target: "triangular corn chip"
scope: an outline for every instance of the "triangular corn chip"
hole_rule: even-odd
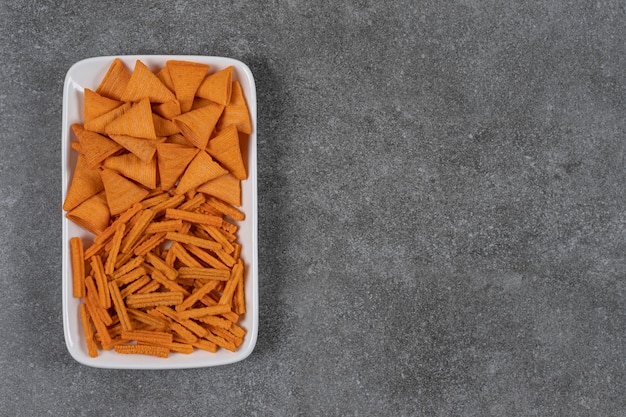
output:
[[[141,61],[137,60],[129,81],[127,86],[122,96],[122,101],[130,101],[137,102],[147,97],[153,103],[162,103],[176,99],[174,93],[165,86],[153,72]]]
[[[163,103],[159,104],[153,106],[153,112],[159,115],[168,120],[172,120],[175,117],[181,114],[180,104],[177,99]]]
[[[154,113],[152,114],[154,126],[157,137],[162,136],[170,136],[179,133],[180,131],[179,127],[175,123],[160,116]]]
[[[71,127],[79,142],[81,151],[85,159],[87,166],[91,169],[95,169],[108,157],[114,154],[122,149],[122,147],[108,138],[98,133],[87,130],[80,124],[73,124]]]
[[[169,70],[166,65],[164,67],[155,74],[160,81],[171,91],[174,92],[174,85],[171,78]]]
[[[157,163],[156,158],[152,158],[147,164],[132,153],[129,153],[107,158],[104,162],[104,166],[105,168],[114,170],[126,177],[135,181],[149,189],[152,189],[156,188],[157,182]]]
[[[110,169],[102,169],[101,174],[106,195],[106,199],[111,215],[116,215],[122,213],[136,203],[140,201],[148,195],[149,191],[141,186]]]
[[[240,145],[239,133],[237,129],[234,125],[229,125],[216,136],[209,141],[206,150],[212,157],[218,161],[238,179],[243,180],[247,178],[246,168],[243,161]]]
[[[198,148],[203,149],[206,147],[207,143],[224,108],[224,106],[214,103],[208,105],[188,112],[175,117],[173,120],[179,127],[183,135]]]
[[[116,119],[110,122],[105,128],[105,133],[109,135],[124,135],[156,140],[156,136],[151,107],[148,99],[142,99],[129,110]]]
[[[212,101],[225,106],[229,104],[231,98],[232,82],[232,65],[222,70],[207,75],[196,92],[196,96],[208,99]]]
[[[124,64],[119,58],[115,58],[101,82],[95,91],[101,95],[116,100],[121,100],[122,95],[124,92],[131,77],[131,74]]]
[[[84,92],[84,122],[86,123],[122,105],[123,103],[117,100],[111,99],[101,95],[85,87]]]
[[[100,116],[89,121],[84,124],[84,128],[87,130],[103,134],[105,134],[105,128],[110,122],[124,114],[126,111],[130,110],[132,106],[131,103],[125,103],[120,106]]]
[[[252,133],[252,124],[249,110],[239,81],[233,81],[232,86],[231,98],[229,103],[226,107],[217,126],[218,130],[222,130],[227,126],[231,124],[235,124],[240,132],[249,134]]]
[[[102,232],[108,227],[110,220],[110,213],[106,198],[105,197],[105,192],[101,192],[86,200],[75,208],[66,214],[66,217],[81,227],[93,234],[96,235]]]
[[[66,197],[63,206],[63,210],[70,211],[94,195],[100,193],[104,188],[101,178],[99,169],[90,169],[87,165],[86,159],[83,155],[79,155],[76,164],[71,182],[68,188]]]
[[[111,135],[111,138],[120,145],[135,155],[145,163],[149,162],[154,156],[157,144],[164,142],[166,138],[149,139],[133,137],[134,136],[118,135]]]
[[[156,146],[159,173],[161,184],[161,188],[165,190],[171,189],[176,183],[187,167],[200,150],[192,146],[186,146],[170,143],[163,143]]]
[[[191,108],[190,110],[194,110],[198,108],[203,107],[212,103],[213,103],[211,100],[203,98],[195,97]]]
[[[207,182],[197,187],[197,191],[213,196],[226,202],[239,207],[242,205],[241,196],[241,181],[229,173],[218,177]]]
[[[228,173],[225,169],[220,166],[217,162],[213,161],[209,154],[202,150],[201,149],[188,166],[181,178],[178,185],[174,191],[174,194],[183,194],[212,179]]]
[[[175,95],[180,104],[182,114],[190,110],[198,88],[205,78],[206,74],[209,69],[209,65],[177,60],[169,60],[166,63],[174,88]]]
[[[181,145],[194,147],[194,146],[189,140],[185,138],[182,134],[178,133],[178,134],[171,135],[167,137],[166,143],[173,143]]]

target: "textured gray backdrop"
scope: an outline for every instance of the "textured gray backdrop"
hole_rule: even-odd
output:
[[[149,1],[0,1],[0,239],[0,416],[159,415],[346,416],[626,416],[626,198],[625,185],[626,9],[624,1],[350,1],[345,3],[316,1]],[[246,62],[255,75],[258,92],[260,330],[256,349],[247,360],[231,366],[179,371],[108,371],[82,367],[66,353],[61,320],[61,109],[63,76],[74,62],[91,56],[121,54],[192,54],[229,56]]]

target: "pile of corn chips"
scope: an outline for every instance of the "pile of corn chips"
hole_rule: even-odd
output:
[[[89,356],[97,357],[100,350],[112,350],[121,354],[141,354],[167,358],[171,352],[189,354],[198,349],[215,352],[219,349],[234,351],[242,344],[246,331],[237,323],[246,310],[244,286],[244,263],[240,256],[241,246],[237,241],[238,222],[246,217],[242,210],[241,183],[248,177],[242,147],[252,130],[250,114],[240,83],[234,79],[232,66],[214,71],[207,64],[169,59],[162,68],[153,71],[138,59],[132,71],[117,57],[111,64],[96,90],[84,89],[84,122],[71,125],[75,140],[71,144],[72,152],[77,152],[76,164],[63,206],[67,218],[94,235],[93,239],[70,237],[73,296],[81,299],[79,310]]]

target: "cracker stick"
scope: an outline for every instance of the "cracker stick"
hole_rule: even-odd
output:
[[[161,192],[153,196],[150,196],[141,201],[140,203],[144,209],[152,208],[153,207],[161,203],[162,203],[170,198],[170,195],[166,192]]]
[[[115,309],[117,312],[120,321],[121,327],[124,331],[128,331],[133,329],[130,319],[119,288],[114,281],[110,281],[108,286]]]
[[[170,350],[170,352],[175,352],[185,354],[190,354],[194,352],[194,346],[188,343],[174,342],[175,341],[168,343],[152,343],[149,345],[164,347]],[[143,342],[139,342],[136,344],[146,344]]]
[[[180,230],[183,225],[183,221],[179,219],[172,220],[167,220],[159,222],[153,222],[146,228],[145,233],[148,234],[168,232],[172,231],[175,232]]]
[[[119,216],[116,220],[94,239],[95,243],[103,244],[111,238],[114,234],[120,224],[124,224],[130,221],[142,208],[141,203],[136,203]]]
[[[121,335],[122,339],[129,341],[139,341],[149,343],[169,343],[173,341],[173,337],[171,333],[160,331],[138,330],[134,330],[132,331],[122,331]]]
[[[102,244],[98,243],[94,241],[88,248],[84,250],[84,260],[88,260],[93,256],[100,253],[104,248],[104,243]]]
[[[136,256],[125,263],[121,265],[117,264],[115,272],[111,275],[112,279],[117,279],[137,268],[142,265],[145,259],[141,256]]]
[[[157,246],[164,242],[166,237],[166,232],[156,233],[151,236],[144,241],[139,245],[135,247],[133,253],[136,255],[145,255]]]
[[[93,312],[90,308],[90,313],[94,322],[96,317],[101,321],[107,326],[113,325],[113,321],[107,309],[104,308],[101,304],[96,285],[94,281],[93,277],[89,276],[85,278],[86,294],[85,301],[89,307],[91,303],[94,308]]]
[[[214,280],[227,281],[230,276],[230,272],[227,270],[211,268],[197,267],[180,267],[179,270],[179,278],[190,278],[197,279]]]
[[[230,321],[226,319],[221,318],[214,315],[210,315],[212,316],[205,316],[197,318],[195,319],[203,323],[208,324],[212,326],[217,327],[224,329],[230,329],[232,326],[234,324]]]
[[[129,231],[123,242],[121,249],[122,252],[126,253],[130,252],[134,244],[135,244],[154,217],[155,215],[154,211],[150,209],[145,209],[141,214],[137,221]]]
[[[211,225],[216,226],[220,226],[222,223],[222,218],[217,216],[209,215],[177,209],[170,208],[166,210],[165,217],[169,219],[178,219],[194,223]]]
[[[133,344],[135,345],[116,345],[114,349],[116,353],[125,354],[138,354],[154,356],[162,358],[167,358],[169,355],[169,349],[161,346],[147,345]]]
[[[237,324],[236,323],[232,323],[231,327],[228,330],[234,335],[238,337],[243,338],[246,334],[247,333],[246,330],[241,327]]]
[[[198,247],[215,251],[221,249],[221,245],[217,242],[204,239],[193,236],[180,233],[176,232],[168,232],[166,238],[166,239],[183,243],[188,244],[192,244]]]
[[[86,304],[81,303],[79,308],[80,310],[80,315],[83,328],[85,335],[85,340],[87,345],[88,351],[88,355],[93,358],[98,357],[98,349],[96,344],[94,340],[94,334],[91,322],[91,318]]]
[[[233,268],[231,272],[231,277],[227,283],[222,295],[218,303],[231,306],[232,302],[232,299],[235,289],[239,282],[243,277],[243,264],[240,260]]]
[[[127,307],[136,308],[153,307],[161,305],[176,305],[181,303],[184,297],[182,292],[158,292],[156,293],[141,294],[137,293],[128,295],[126,299]]]
[[[207,351],[213,353],[217,352],[218,347],[216,344],[205,339],[199,339],[195,342],[191,343],[191,345],[199,349]]]
[[[219,249],[214,251],[220,260],[225,264],[230,267],[232,267],[235,263],[235,259],[230,255],[223,250]]]
[[[111,300],[107,283],[107,279],[102,262],[100,255],[95,255],[90,259],[90,263],[94,274],[95,282],[97,287],[99,299],[102,306],[107,309],[111,307]]]
[[[73,296],[77,298],[84,297],[85,295],[85,268],[84,255],[83,242],[80,237],[75,237],[70,239],[70,248],[72,269],[73,289]]]
[[[175,282],[176,281],[169,280],[159,269],[153,270],[151,275],[152,279],[168,290],[172,292],[178,292],[182,293],[186,297],[192,294],[187,290]]]
[[[150,252],[148,252],[145,259],[149,263],[156,269],[160,270],[168,279],[172,280],[176,279],[177,275],[178,275],[178,271],[172,267],[168,266],[165,261]]]
[[[243,276],[243,275],[239,278],[235,289],[233,301],[234,301],[234,310],[237,314],[241,315],[246,313],[245,294],[245,286]]]
[[[238,347],[243,343],[243,339],[236,336],[227,330],[216,326],[209,325],[209,330],[215,335],[220,337],[229,342],[231,342],[236,346],[234,347]]]
[[[122,298],[126,298],[129,295],[134,293],[138,290],[143,287],[147,284],[151,282],[151,278],[146,275],[142,275],[140,278],[134,281],[121,290],[121,294]]]
[[[221,225],[219,227],[226,232],[231,234],[235,234],[237,232],[238,228],[238,226],[225,220],[223,220]]]
[[[105,273],[109,275],[113,273],[115,269],[115,265],[120,248],[126,229],[126,223],[120,223],[116,228],[112,240],[112,246],[109,252],[105,265]]]
[[[190,255],[179,242],[173,242],[170,248],[170,251],[180,262],[188,267],[197,267],[201,268],[202,264]],[[179,270],[179,279],[180,277],[180,268]]]
[[[230,341],[228,341],[221,337],[216,335],[213,333],[209,331],[205,337],[204,338],[211,342],[216,344],[218,346],[230,351],[234,352],[236,351],[236,347],[234,343]]]
[[[214,226],[203,225],[199,225],[199,229],[200,228],[205,231],[217,242],[221,244],[223,250],[228,254],[232,254],[234,250],[234,247],[221,230]]]
[[[218,315],[226,313],[230,311],[230,306],[223,304],[219,304],[214,306],[199,308],[189,309],[179,312],[179,316],[181,319],[194,318],[198,318],[206,316],[214,315]]]
[[[185,201],[185,195],[177,195],[171,197],[156,205],[151,208],[155,213],[155,217],[159,217],[168,209],[173,208],[178,206]]]
[[[212,298],[211,293],[210,293],[200,298],[200,302],[209,307],[217,305],[219,300],[220,299],[216,300]],[[239,315],[231,310],[231,311],[226,312],[219,315],[229,320],[234,323],[237,323],[239,320]]]
[[[241,221],[245,219],[245,213],[231,205],[211,196],[207,197],[207,203],[214,207],[225,215],[236,221]]]
[[[150,327],[159,330],[163,330],[167,329],[169,325],[166,319],[149,314],[141,310],[128,308],[128,313],[133,319]]]
[[[160,312],[174,321],[178,323],[199,337],[203,337],[207,334],[207,329],[201,326],[192,320],[183,318],[174,310],[169,307],[165,306],[160,306],[155,309]]]
[[[231,270],[228,266],[223,263],[204,250],[192,244],[183,244],[183,247],[188,251],[212,267],[218,269]]]
[[[136,294],[146,294],[153,293],[158,290],[161,286],[158,282],[152,280],[143,287],[135,291]]]
[[[119,277],[114,279],[116,285],[121,286],[131,283],[144,276],[147,272],[146,268],[142,265],[141,265],[136,268],[125,274]]]
[[[176,311],[180,312],[187,309],[192,307],[202,297],[214,289],[218,282],[213,280],[206,283],[201,287],[192,292],[192,294],[183,300],[183,302],[175,307]]]
[[[190,211],[193,210],[205,202],[205,196],[201,193],[199,193],[194,196],[179,206],[177,209],[178,210]]]

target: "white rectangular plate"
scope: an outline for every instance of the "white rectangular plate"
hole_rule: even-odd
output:
[[[67,348],[74,359],[85,365],[101,368],[134,369],[176,369],[205,367],[223,365],[240,361],[249,356],[255,347],[258,331],[257,193],[256,121],[257,117],[255,80],[248,66],[237,60],[223,57],[164,55],[122,56],[96,57],[79,61],[70,68],[66,76],[63,90],[62,135],[62,201],[64,201],[72,176],[77,156],[70,146],[72,141],[71,124],[83,122],[83,97],[85,88],[95,90],[115,58],[120,58],[131,72],[139,59],[153,70],[162,68],[167,60],[186,60],[210,65],[210,72],[218,71],[229,66],[233,66],[233,80],[239,80],[248,105],[252,122],[252,130],[247,148],[248,179],[242,182],[242,209],[246,215],[245,221],[239,222],[238,239],[242,246],[241,257],[245,264],[245,292],[247,313],[240,319],[240,324],[247,332],[243,343],[235,353],[220,348],[216,353],[197,350],[191,354],[171,353],[167,359],[141,355],[123,355],[110,351],[99,351],[99,357],[93,358],[89,357],[79,314],[79,299],[72,297],[72,277],[69,241],[71,237],[80,236],[89,241],[93,238],[91,234],[67,219],[62,210],[62,296],[64,332]]]

